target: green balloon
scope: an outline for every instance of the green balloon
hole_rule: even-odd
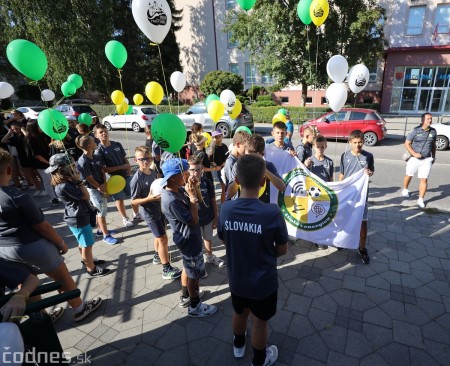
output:
[[[82,86],[83,82],[83,80],[81,76],[77,74],[72,74],[68,77],[67,81],[72,82],[76,87],[76,89],[78,89]]]
[[[247,127],[245,126],[241,126],[237,128],[235,132],[242,131],[244,131],[251,135],[252,135],[252,131]]]
[[[205,106],[208,107],[208,104],[213,101],[216,100],[220,101],[220,99],[218,95],[214,94],[210,94],[210,96],[209,94],[205,101]]]
[[[280,108],[277,112],[277,113],[282,114],[285,116],[287,115],[287,110],[284,108]]]
[[[309,25],[312,21],[310,14],[310,7],[313,0],[300,0],[300,1],[297,7],[297,14],[299,18],[305,25]]]
[[[42,79],[46,72],[48,65],[47,57],[41,49],[35,44],[27,40],[17,39],[8,44],[7,49],[7,57],[10,63],[21,73],[30,79],[37,81]]]
[[[62,140],[67,135],[68,129],[68,123],[66,117],[59,111],[52,109],[46,109],[39,113],[38,120],[38,124],[42,131],[49,136],[54,139],[58,140]]]
[[[127,115],[133,114],[133,107],[130,105],[129,104],[127,111],[124,113]]]
[[[113,66],[114,66],[119,69],[123,67],[127,60],[127,51],[123,44],[118,41],[114,40],[111,40],[106,44],[105,48],[105,52],[106,56]]]
[[[151,126],[151,132],[154,140],[162,149],[171,153],[179,152],[185,143],[187,135],[185,125],[179,117],[175,115],[165,113],[167,114],[160,114],[155,118],[153,120]]]
[[[257,0],[237,0],[237,1],[239,5],[242,9],[247,11],[251,9],[254,5],[256,1]]]
[[[69,81],[65,81],[61,86],[61,89],[62,93],[65,97],[69,97],[74,95],[76,92],[76,88],[75,84]]]
[[[78,116],[78,122],[81,123],[85,124],[89,126],[92,124],[92,116],[88,113],[83,113]]]

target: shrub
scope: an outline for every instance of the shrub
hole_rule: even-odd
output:
[[[208,73],[203,80],[200,85],[201,91],[207,95],[211,94],[215,94],[220,95],[221,91],[228,89],[232,91],[236,94],[242,93],[243,87],[243,78],[239,75],[232,73],[218,70],[220,71],[213,71]]]

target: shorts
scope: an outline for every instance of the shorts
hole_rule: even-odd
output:
[[[77,227],[73,227],[69,226],[69,228],[74,235],[77,241],[79,246],[84,248],[88,247],[93,246],[94,242],[95,242],[92,230],[92,228],[89,223],[88,225],[79,228]]]
[[[128,177],[124,177],[126,182],[124,189],[116,194],[110,196],[112,197],[114,201],[120,200],[124,200],[130,197],[131,195],[131,191],[130,184],[132,177],[130,176],[126,176]]]
[[[236,295],[231,292],[232,303],[234,311],[238,314],[242,314],[245,308],[249,308],[253,315],[262,320],[267,321],[273,317],[276,313],[277,299],[277,290],[267,297],[262,299],[252,299],[241,297]]]
[[[88,190],[90,197],[90,202],[91,200],[93,206],[97,208],[98,210],[97,216],[102,217],[106,217],[107,215],[107,197],[104,196],[101,192],[96,189],[88,188]]]
[[[39,274],[50,272],[57,269],[64,261],[64,257],[59,252],[57,247],[46,239],[42,238],[37,241],[28,244],[5,247],[0,247],[0,257],[8,261],[19,262],[24,264],[31,268],[34,273]]]
[[[408,160],[406,167],[406,175],[411,177],[415,175],[417,173],[419,179],[428,179],[431,169],[433,161],[432,157],[425,158],[423,159],[419,159],[412,157]]]
[[[193,279],[199,279],[204,276],[205,272],[206,272],[203,254],[201,251],[198,255],[193,257],[187,256],[182,253],[181,254],[184,269],[185,269],[187,277]]]
[[[162,218],[162,217],[158,220],[149,220],[145,219],[147,225],[151,231],[155,238],[160,238],[166,235],[165,226],[165,224]]]
[[[203,226],[201,226],[201,231],[202,237],[204,240],[211,241],[213,237],[213,221],[210,222],[210,223]]]

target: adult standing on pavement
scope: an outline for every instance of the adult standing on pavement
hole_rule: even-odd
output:
[[[417,173],[420,182],[419,185],[419,197],[417,203],[420,208],[425,208],[424,198],[427,188],[427,184],[432,165],[434,164],[436,156],[436,140],[437,134],[435,129],[431,127],[432,121],[432,117],[430,113],[424,113],[421,117],[421,124],[408,133],[405,143],[405,147],[411,156],[406,165],[406,174],[404,178],[403,185],[402,196],[409,197],[410,193],[408,189],[412,177]]]

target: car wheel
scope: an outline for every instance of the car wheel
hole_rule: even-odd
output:
[[[445,150],[449,147],[449,140],[447,137],[440,135],[438,135],[436,141],[436,149],[440,151]]]
[[[141,130],[141,128],[139,124],[135,122],[133,123],[132,124],[132,130],[135,132],[140,132]]]
[[[364,134],[364,144],[368,146],[374,146],[377,144],[378,140],[377,135],[373,132],[367,132],[365,133]]]
[[[112,127],[110,123],[106,121],[103,121],[103,125],[105,126],[108,131],[112,131]]]
[[[231,130],[228,124],[224,122],[223,122],[216,124],[216,129],[220,130],[222,133],[224,138],[228,138],[231,137]]]

